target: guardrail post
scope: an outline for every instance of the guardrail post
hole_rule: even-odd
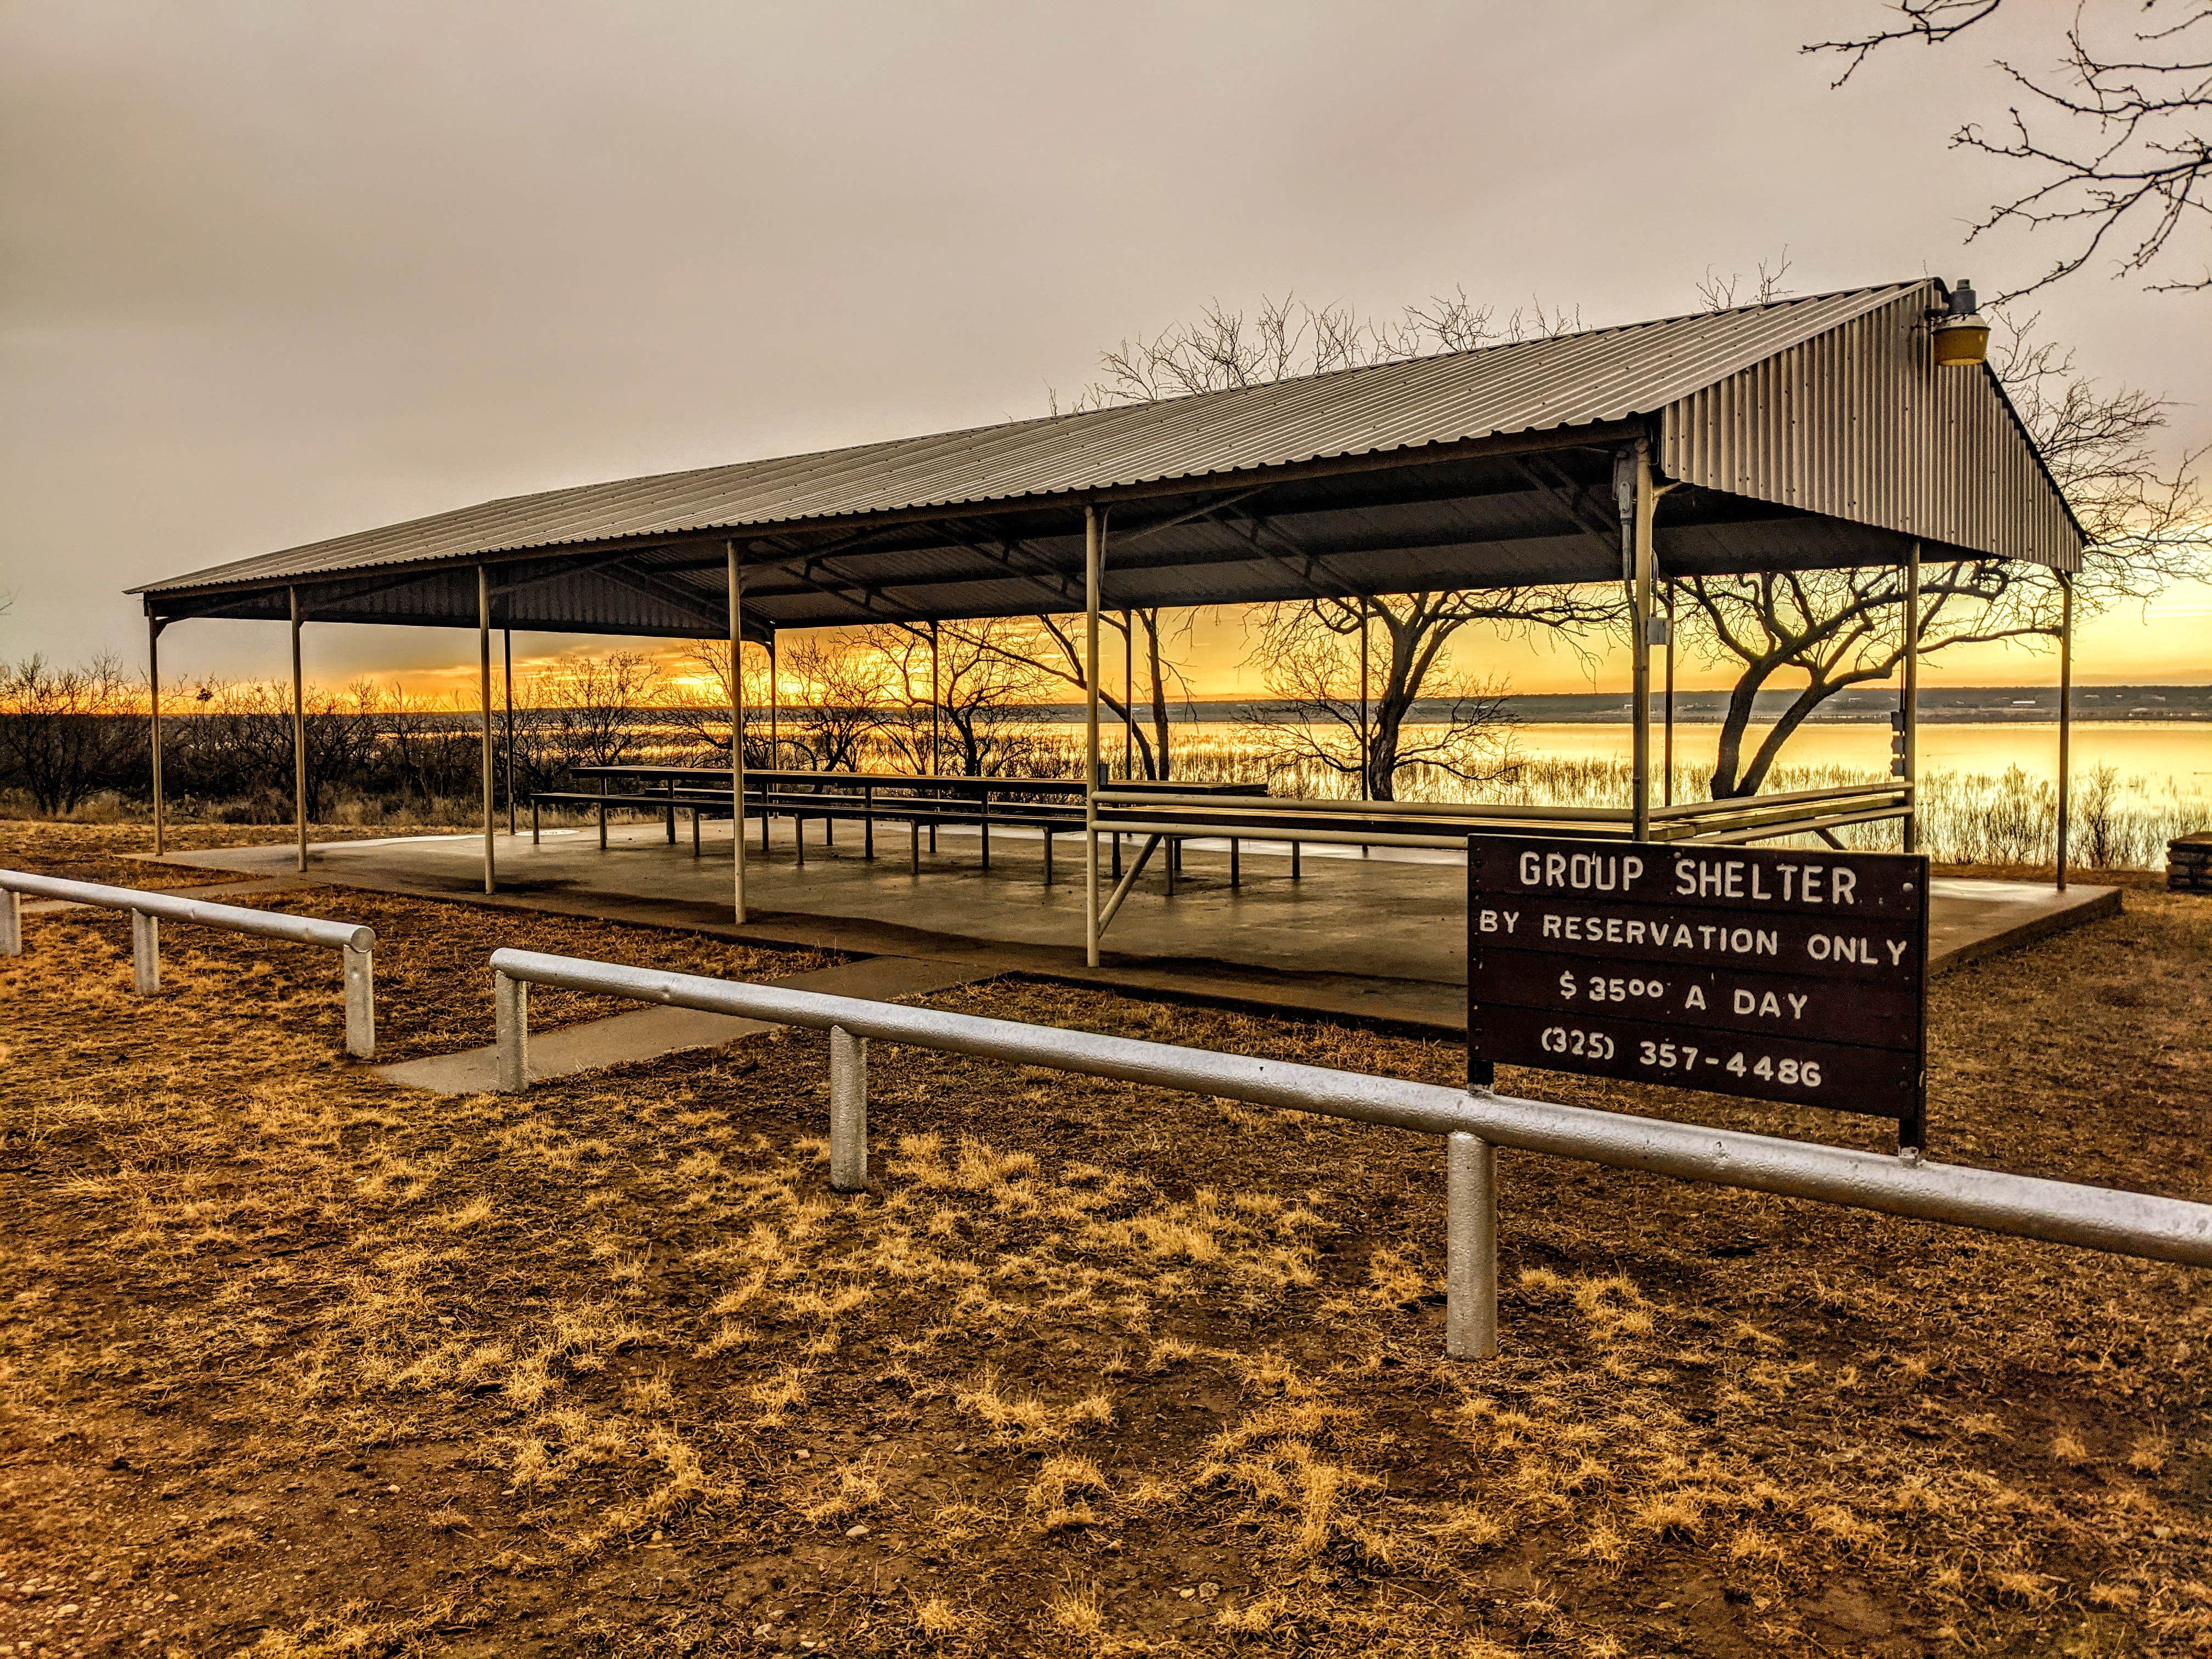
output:
[[[497,1091],[520,1094],[526,1090],[527,1012],[528,982],[495,970],[495,1043],[497,1053]]]
[[[1487,1359],[1497,1355],[1497,1294],[1496,1154],[1494,1146],[1472,1133],[1457,1130],[1447,1137],[1448,1189],[1447,1209],[1448,1242],[1446,1332],[1447,1355],[1454,1359]]]
[[[0,955],[15,956],[23,952],[20,895],[12,889],[0,890]]]
[[[830,1183],[833,1190],[845,1193],[863,1192],[867,1188],[866,1108],[866,1040],[834,1024],[830,1030]]]
[[[133,944],[134,989],[138,995],[153,997],[160,991],[159,923],[156,917],[134,909],[131,913]]]
[[[373,953],[349,945],[343,947],[346,1045],[347,1052],[356,1059],[367,1060],[374,1056],[375,1030],[373,974]]]

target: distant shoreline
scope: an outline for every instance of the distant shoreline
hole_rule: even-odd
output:
[[[2070,712],[2075,723],[2156,725],[2212,724],[2212,685],[2198,686],[2100,686],[2074,690]],[[2051,725],[2059,718],[2059,699],[2056,686],[1924,689],[1920,695],[1919,720],[1922,725]],[[1626,726],[1631,718],[1628,697],[1616,693],[1508,695],[1503,701],[1506,713],[1521,724]],[[1804,723],[1809,726],[1887,726],[1899,701],[1894,685],[1876,685],[1843,692],[1822,705]],[[1270,700],[1173,699],[1170,716],[1175,723],[1229,723],[1280,710],[1287,717],[1290,706]],[[1718,691],[1677,692],[1674,716],[1677,726],[1720,725],[1725,717],[1729,694]],[[1753,724],[1765,726],[1781,717],[1792,702],[1791,692],[1762,693],[1755,703]],[[1437,699],[1416,702],[1409,718],[1415,724],[1443,720],[1447,705]],[[1041,719],[1081,721],[1081,704],[1049,705],[1036,711]],[[1654,690],[1654,720],[1663,717],[1663,697]],[[1137,709],[1140,720],[1150,717],[1141,697]]]

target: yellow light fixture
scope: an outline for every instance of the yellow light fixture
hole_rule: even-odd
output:
[[[1975,295],[1970,281],[1963,280],[1951,291],[1947,308],[1929,312],[1935,363],[1947,367],[1972,367],[1986,362],[1990,325],[1977,312]]]

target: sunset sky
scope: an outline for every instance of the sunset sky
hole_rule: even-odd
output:
[[[0,21],[0,141],[9,157],[0,248],[0,659],[143,653],[131,583],[507,494],[1026,416],[1079,389],[1114,342],[1284,291],[1384,313],[1458,286],[1507,310],[1535,296],[1598,325],[1692,310],[1706,270],[1746,272],[1787,248],[1798,293],[1935,272],[1997,289],[2049,258],[2030,238],[1963,234],[2013,175],[1946,143],[1962,119],[2002,118],[2007,93],[1990,58],[2048,62],[2066,7],[2027,6],[1954,47],[1888,53],[1842,91],[1802,43],[1870,26],[1873,0],[1565,0],[1554,4],[861,5],[304,3],[76,3],[9,9]],[[2179,398],[2170,453],[2212,441],[2212,300],[2146,292],[2093,270],[2036,301],[2091,374]],[[2078,652],[2084,682],[2212,680],[2212,589],[2198,584],[2088,623]],[[472,679],[467,635],[331,627],[308,632],[310,674],[334,683],[367,673],[434,695]],[[170,673],[274,677],[287,661],[281,626],[193,623],[164,638]],[[1468,635],[1460,660],[1531,692],[1624,684],[1625,664]],[[1191,678],[1206,695],[1253,692],[1239,619],[1217,614],[1193,634]],[[2051,658],[2001,649],[1939,659],[1931,684],[2046,682]],[[521,638],[525,663],[591,642]]]

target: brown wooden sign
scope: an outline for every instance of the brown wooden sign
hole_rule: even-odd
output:
[[[1903,1145],[1924,1141],[1924,998],[1929,893],[1925,859],[1910,855],[1478,836],[1469,841],[1469,1055],[1478,1073],[1501,1063],[1665,1084],[1896,1118]]]

